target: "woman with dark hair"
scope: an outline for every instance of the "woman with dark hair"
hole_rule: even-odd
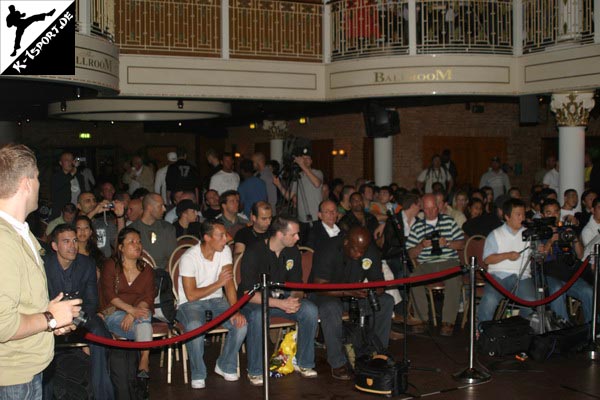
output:
[[[76,217],[73,223],[76,230],[78,250],[78,253],[84,255],[88,256],[94,260],[98,274],[103,266],[105,259],[104,254],[97,248],[97,238],[90,219],[86,215],[81,215]]]
[[[482,200],[476,197],[472,197],[467,207],[465,213],[466,218],[467,216],[467,220],[470,220],[479,216],[483,214],[484,210],[484,204]]]
[[[156,292],[154,281],[154,272],[151,266],[144,262],[142,258],[142,245],[139,232],[132,228],[124,228],[119,233],[117,240],[117,247],[113,257],[105,261],[101,274],[100,283],[102,296],[101,303],[101,309],[108,327],[113,334],[130,340],[141,341],[152,341],[152,329],[151,320]],[[148,378],[149,364],[149,350],[141,350],[138,378]]]

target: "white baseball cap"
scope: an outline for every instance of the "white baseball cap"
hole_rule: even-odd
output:
[[[178,158],[177,157],[177,153],[175,152],[169,152],[168,151],[167,156],[168,161],[175,162],[176,162]]]

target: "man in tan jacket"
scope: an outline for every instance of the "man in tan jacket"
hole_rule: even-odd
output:
[[[54,341],[52,334],[65,334],[73,328],[72,319],[79,315],[81,299],[62,301],[63,293],[49,302],[46,276],[40,252],[41,246],[31,232],[25,220],[28,214],[37,209],[39,182],[35,156],[31,150],[23,145],[10,144],[0,148],[0,267],[2,274],[0,285],[0,398],[4,399],[35,400],[42,399],[42,384],[41,373],[53,358]]]

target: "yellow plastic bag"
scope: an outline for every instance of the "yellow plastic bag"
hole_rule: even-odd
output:
[[[280,346],[271,357],[270,364],[270,371],[273,376],[282,375],[286,375],[294,371],[293,359],[294,359],[297,349],[296,340],[297,331],[293,330],[286,334]]]

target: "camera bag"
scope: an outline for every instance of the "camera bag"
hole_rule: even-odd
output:
[[[529,350],[529,354],[535,361],[544,361],[548,359],[553,355],[564,354],[581,350],[589,343],[591,329],[589,324],[584,324],[545,333],[534,337]]]
[[[395,362],[391,356],[384,354],[376,354],[374,355],[367,355],[357,358],[354,372],[355,374],[355,388],[363,392],[382,395],[389,397],[397,395],[406,392],[408,384],[407,375],[408,366],[399,362]]]
[[[533,333],[528,320],[519,316],[498,320],[486,321],[479,324],[480,336],[477,345],[478,349],[481,353],[493,356],[499,356],[510,355],[528,351],[533,337]]]

